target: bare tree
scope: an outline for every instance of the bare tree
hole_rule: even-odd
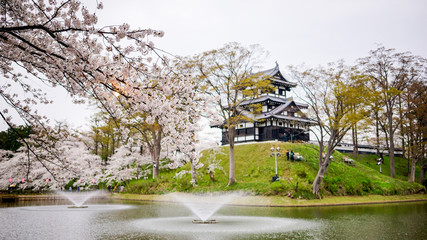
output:
[[[402,98],[406,103],[407,108],[406,109],[405,119],[407,124],[402,127],[404,132],[402,134],[408,135],[408,156],[411,160],[408,182],[415,182],[415,176],[416,166],[418,162],[422,162],[425,157],[427,132],[427,86],[425,82],[415,81],[408,87],[408,91],[404,93]],[[422,169],[421,172],[426,170]]]
[[[229,179],[228,186],[236,182],[235,173],[234,144],[235,126],[242,121],[251,120],[245,113],[256,111],[256,106],[251,106],[251,109],[241,107],[241,102],[251,100],[258,96],[260,90],[269,89],[269,80],[265,79],[261,76],[253,73],[257,69],[260,62],[265,57],[265,53],[259,45],[254,45],[247,48],[242,46],[238,43],[233,42],[227,44],[222,48],[209,51],[197,55],[194,59],[194,63],[206,93],[216,96],[217,113],[223,122],[220,125],[228,131],[228,141],[230,146],[229,163]]]
[[[366,115],[354,112],[354,106],[361,106],[364,102],[363,96],[366,91],[363,82],[365,79],[353,74],[353,70],[348,67],[341,61],[334,63],[330,63],[327,68],[320,67],[313,69],[301,69],[290,67],[293,75],[303,89],[305,94],[302,98],[309,106],[309,116],[317,121],[319,133],[317,137],[319,144],[319,169],[313,183],[313,194],[319,197],[319,192],[323,179],[327,172],[329,164],[331,163],[331,157],[337,145],[348,131],[353,126]]]
[[[421,78],[425,78],[426,66],[426,60],[420,57],[412,55],[409,52],[401,53],[396,52],[395,49],[387,49],[384,47],[379,47],[379,48],[370,52],[368,57],[359,59],[358,64],[362,72],[368,76],[369,76],[376,89],[379,93],[381,97],[381,102],[385,112],[386,120],[386,124],[385,128],[388,138],[388,145],[390,160],[390,176],[395,177],[395,135],[396,131],[400,125],[394,117],[397,110],[397,102],[400,95],[407,87],[412,82]]]

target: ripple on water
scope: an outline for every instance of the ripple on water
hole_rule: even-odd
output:
[[[198,233],[215,233],[238,234],[244,233],[253,234],[272,233],[276,232],[278,233],[307,230],[320,227],[320,223],[312,221],[298,219],[266,217],[238,216],[216,216],[217,224],[193,224],[194,217],[182,217],[160,218],[139,219],[132,222],[133,226],[141,230],[154,233],[179,233],[183,234]]]
[[[87,208],[68,208],[72,205],[55,205],[41,206],[37,206],[19,207],[18,209],[25,211],[56,211],[54,212],[61,211],[75,211],[73,212],[82,211],[105,211],[120,210],[124,210],[129,209],[134,207],[135,206],[127,205],[115,205],[117,204],[112,205],[104,204],[106,205],[99,204],[95,204],[97,205],[87,205],[86,204]]]

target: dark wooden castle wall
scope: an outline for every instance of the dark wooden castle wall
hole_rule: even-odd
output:
[[[309,141],[309,133],[307,133],[302,129],[294,129],[277,126],[269,126],[265,127],[259,127],[259,140],[255,141],[268,141],[272,140],[287,141],[302,141]],[[235,136],[254,136],[255,132],[254,128],[249,128],[245,129],[235,129]],[[222,132],[222,145],[229,144],[228,139],[228,132]]]

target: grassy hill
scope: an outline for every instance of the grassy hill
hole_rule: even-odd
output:
[[[270,142],[239,145],[235,147],[236,177],[238,182],[231,186],[227,186],[228,178],[228,147],[221,147],[222,154],[211,150],[204,151],[201,160],[204,166],[198,170],[198,182],[196,187],[190,184],[190,174],[185,172],[191,168],[187,165],[182,168],[174,170],[162,170],[159,177],[155,180],[132,180],[127,186],[127,192],[141,194],[153,194],[166,193],[174,191],[197,192],[220,191],[234,191],[238,190],[249,191],[259,195],[277,195],[310,199],[314,197],[312,193],[312,183],[317,173],[318,165],[318,148],[314,145],[299,143]],[[426,191],[424,187],[417,183],[407,183],[406,159],[396,158],[396,171],[398,176],[394,179],[388,177],[389,169],[389,160],[385,157],[385,163],[382,167],[383,173],[379,173],[379,167],[375,163],[375,155],[361,155],[352,166],[342,162],[343,153],[334,152],[334,161],[330,164],[328,172],[322,184],[321,194],[324,196],[337,195],[335,196],[376,194],[385,195],[408,194]],[[278,158],[278,173],[280,180],[272,183],[271,179],[275,174],[275,158],[270,156],[270,150],[272,146],[281,148],[282,156]],[[288,162],[284,153],[288,149],[301,154],[305,159],[300,162]],[[211,163],[217,166],[214,172],[214,181],[209,177],[208,167]]]

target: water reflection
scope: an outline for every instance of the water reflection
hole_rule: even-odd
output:
[[[400,239],[424,239],[427,235],[427,202],[373,205],[306,208],[275,208],[226,206],[219,210],[216,216],[218,220],[222,220],[218,226],[193,226],[190,222],[193,217],[186,208],[178,204],[150,204],[138,202],[102,200],[96,200],[88,203],[89,207],[85,209],[69,209],[67,203],[63,201],[31,201],[0,205],[0,239]]]

